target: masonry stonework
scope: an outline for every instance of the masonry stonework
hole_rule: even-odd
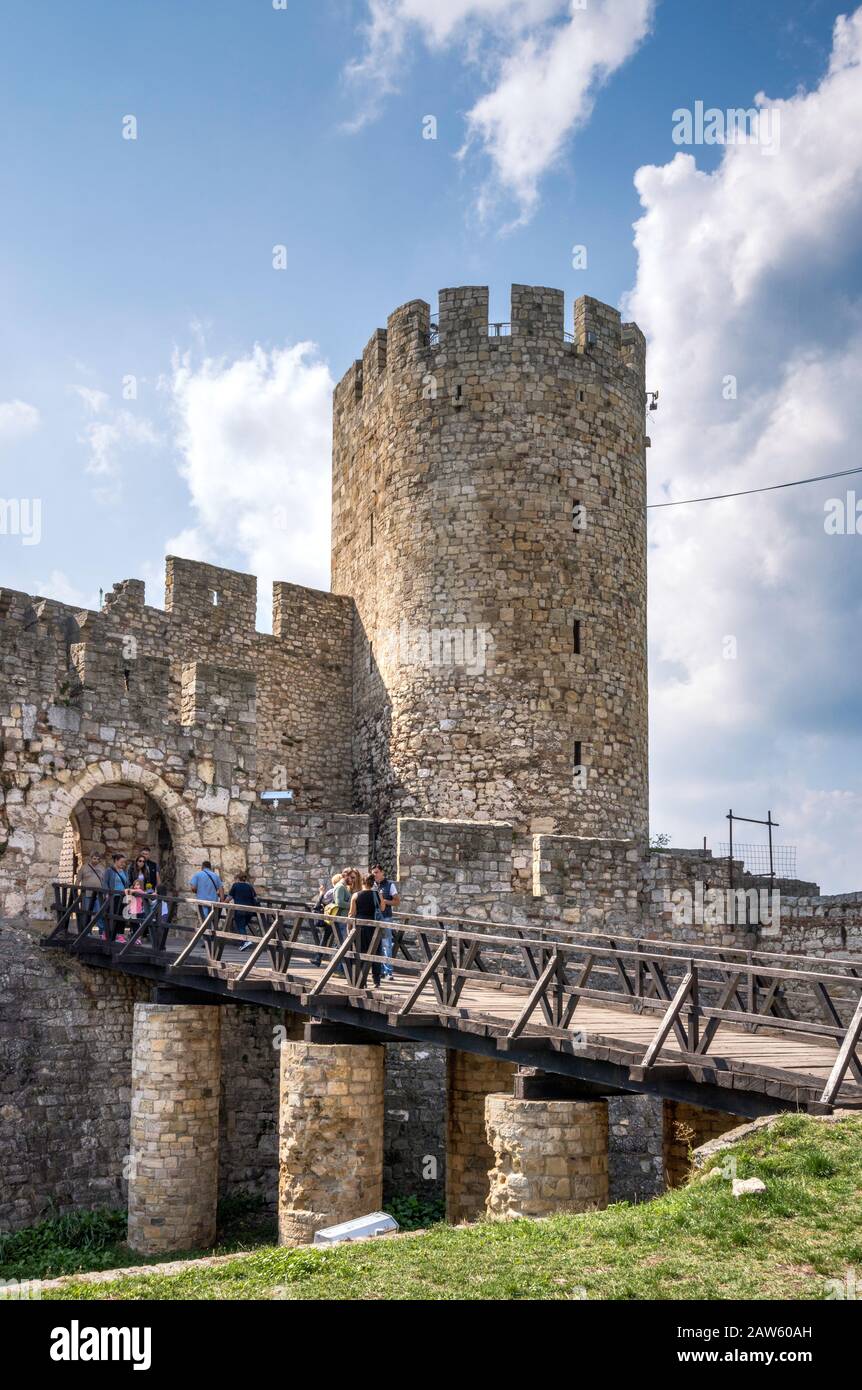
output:
[[[220,1071],[220,1007],[212,1006],[140,1004],[136,1005],[132,1060],[131,1132],[129,1165],[128,1244],[142,1255],[211,1246],[215,1238],[217,1201]]]
[[[664,1150],[663,1155],[667,1188],[675,1188],[686,1184],[690,1173],[692,1150],[738,1126],[740,1122],[737,1117],[713,1110],[680,1102],[664,1101]]]
[[[564,334],[564,296],[557,290],[515,285],[509,334],[489,336],[487,287],[442,289],[434,327],[427,302],[413,301],[394,311],[334,393],[332,589],[354,599],[354,793],[371,816],[385,853],[393,853],[397,816],[513,822],[516,832],[642,835],[647,825],[644,336],[613,309],[585,296],[575,305],[575,336]]]
[[[515,1068],[513,1064],[467,1052],[450,1050],[448,1054],[446,1204],[446,1217],[448,1222],[474,1221],[484,1215],[489,1188],[489,1173],[494,1164],[494,1154],[486,1135],[485,1102],[490,1094],[511,1091]]]
[[[603,1100],[522,1100],[503,1095],[488,1095],[485,1112],[488,1142],[493,1152],[493,1166],[489,1174],[488,1217],[498,1221],[524,1216],[541,1217],[565,1210],[577,1212],[601,1209],[608,1205],[608,1104]]]
[[[382,1203],[385,1051],[381,1045],[321,1044],[288,1040],[282,1047],[279,1131],[279,1242],[285,1246],[311,1242],[317,1230],[379,1210]]]

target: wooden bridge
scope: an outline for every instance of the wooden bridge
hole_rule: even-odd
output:
[[[201,994],[298,1012],[310,1019],[351,1027],[377,1041],[417,1041],[501,1058],[573,1082],[587,1094],[647,1092],[746,1117],[791,1107],[815,1113],[862,1105],[862,980],[858,964],[843,958],[818,958],[634,938],[614,933],[503,925],[445,916],[431,917],[400,913],[389,923],[322,917],[299,903],[271,900],[253,911],[253,947],[246,953],[234,918],[250,909],[183,898],[152,898],[139,920],[125,921],[108,901],[68,885],[54,885],[56,925],[44,945],[70,951],[89,964],[149,979],[191,1001]],[[384,963],[380,938],[387,925],[393,929],[393,978],[373,987],[373,970]]]

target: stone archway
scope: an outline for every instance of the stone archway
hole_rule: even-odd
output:
[[[113,853],[124,853],[130,863],[141,848],[146,847],[159,865],[162,885],[169,893],[176,890],[175,854],[170,830],[158,804],[143,787],[123,782],[104,785],[86,794],[77,804],[66,825],[58,876],[60,882],[73,883],[76,872],[95,851],[102,866],[108,867]]]
[[[31,916],[40,918],[50,915],[51,899],[51,884],[56,876],[63,852],[64,838],[69,822],[78,816],[89,798],[107,788],[127,787],[143,792],[164,820],[173,850],[176,885],[182,891],[190,876],[206,855],[200,837],[195,816],[180,794],[171,788],[157,772],[136,763],[121,760],[114,763],[105,761],[93,764],[76,779],[53,790],[39,829],[37,854],[31,867],[28,897]]]

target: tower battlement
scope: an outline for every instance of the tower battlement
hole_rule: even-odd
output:
[[[363,351],[337,384],[334,397],[336,414],[348,410],[359,400],[373,397],[387,382],[400,383],[405,372],[426,372],[492,364],[529,370],[532,362],[541,359],[543,369],[558,369],[562,379],[586,382],[598,372],[632,368],[636,379],[642,374],[646,342],[636,324],[622,324],[619,311],[587,295],[575,300],[571,332],[565,329],[565,297],[563,291],[543,287],[512,285],[509,320],[499,323],[489,322],[489,292],[487,286],[464,286],[440,289],[438,314],[434,320],[429,304],[422,300],[408,301],[388,317],[387,328],[376,328]],[[426,391],[425,400],[438,399]]]

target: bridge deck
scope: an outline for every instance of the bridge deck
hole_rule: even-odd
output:
[[[756,1089],[755,1078],[762,1079],[765,1090],[784,1100],[797,1099],[803,1106],[822,1090],[834,1067],[836,1047],[747,1031],[723,1022],[717,1029],[708,1056],[695,1059],[667,1043],[660,1049],[659,1065],[684,1067],[690,1072],[725,1073],[732,1089]],[[637,1066],[656,1033],[656,1017],[583,999],[576,1009],[569,1032],[584,1039],[573,1048],[586,1057],[615,1059]],[[441,1010],[431,984],[425,986],[413,1008],[417,1016],[447,1023],[453,1031],[464,1030],[495,1038],[505,1052],[505,1037],[524,1008],[524,991],[513,988],[467,983],[456,1010]],[[394,1019],[412,991],[412,979],[398,980],[396,963],[396,978],[372,989],[357,990],[330,979],[324,997]],[[245,986],[264,982],[279,992],[305,998],[324,972],[305,964],[293,966],[287,976],[257,964],[248,975]],[[224,977],[229,989],[243,963],[244,955],[228,948],[220,967],[205,966],[208,974]],[[541,1024],[530,1023],[523,1029],[522,1039],[567,1048],[564,1040],[551,1038]],[[835,1103],[850,1106],[862,1105],[862,1087],[845,1080]]]
[[[370,988],[370,972],[383,963],[383,924],[341,919],[338,926],[287,900],[259,907],[252,953],[240,953],[234,905],[198,904],[175,898],[170,921],[156,899],[134,926],[109,912],[109,942],[94,934],[93,909],[81,890],[55,885],[56,927],[45,945],[69,949],[92,963],[146,977],[163,985],[275,1008],[367,1031],[384,1040],[420,1040],[496,1056],[571,1078],[593,1092],[631,1091],[653,1093],[743,1115],[796,1106],[820,1112],[839,1106],[862,1106],[862,981],[857,961],[837,957],[828,960],[697,943],[631,938],[604,931],[577,931],[564,925],[546,929],[399,913],[393,923],[395,980]]]

